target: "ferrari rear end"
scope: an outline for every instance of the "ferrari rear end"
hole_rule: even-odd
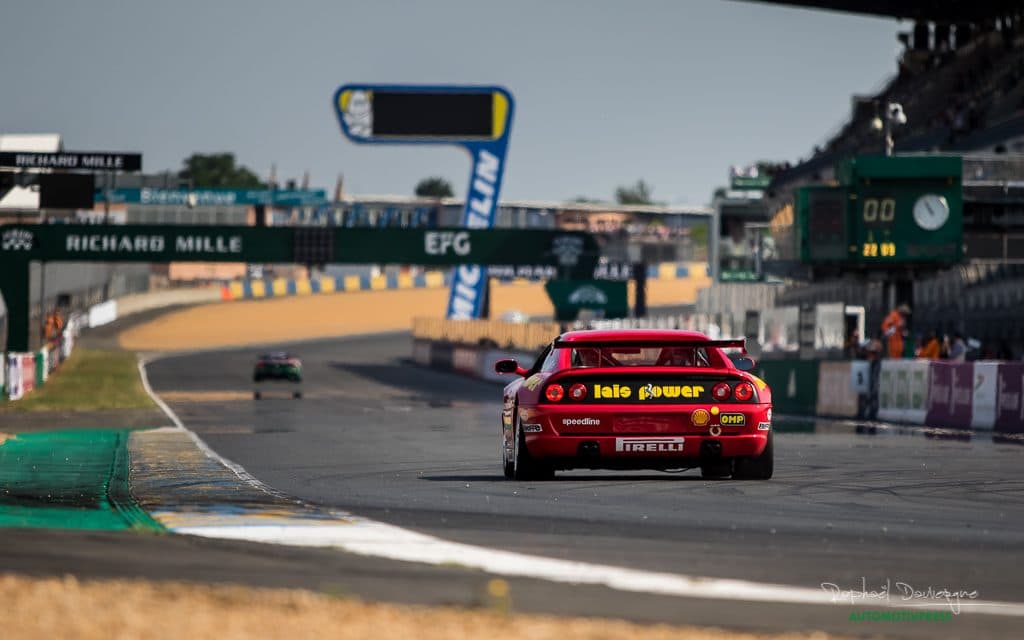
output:
[[[557,468],[666,469],[700,467],[710,470],[718,466],[724,476],[727,462],[761,456],[768,444],[772,415],[766,387],[759,380],[743,372],[666,375],[646,368],[628,371],[572,370],[548,378],[535,407],[519,409],[522,430],[531,455]]]

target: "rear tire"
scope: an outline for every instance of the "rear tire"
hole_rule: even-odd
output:
[[[515,444],[513,460],[512,478],[519,481],[532,480],[550,480],[555,476],[553,468],[533,458],[530,454],[525,442],[525,437],[519,427],[519,420],[516,416],[514,439]]]
[[[772,478],[774,465],[773,458],[773,433],[769,431],[766,447],[760,456],[737,460],[734,477],[737,479],[752,480],[766,480]]]
[[[296,399],[302,399],[303,395],[301,391],[296,391],[294,392],[293,393],[293,398]]]
[[[701,474],[703,479],[726,479],[733,475],[734,472],[732,459],[720,459],[722,460],[709,461],[701,464]]]
[[[261,392],[257,391],[254,391],[253,395],[253,399],[256,400],[260,400],[261,398]]]

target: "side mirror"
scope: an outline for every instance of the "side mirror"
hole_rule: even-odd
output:
[[[739,370],[744,371],[748,371],[752,370],[755,366],[755,361],[748,357],[740,357],[733,360],[734,366]]]
[[[514,374],[519,373],[522,371],[515,359],[502,359],[495,362],[494,369],[497,374]]]

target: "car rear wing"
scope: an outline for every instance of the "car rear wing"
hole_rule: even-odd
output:
[[[641,348],[707,348],[738,349],[746,356],[745,338],[724,340],[653,340],[649,338],[634,339],[622,338],[622,339],[594,341],[568,341],[556,339],[554,343],[554,348],[612,348],[616,346],[625,346]]]

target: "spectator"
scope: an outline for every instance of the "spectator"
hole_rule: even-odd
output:
[[[967,346],[962,335],[958,332],[954,332],[952,341],[949,348],[949,360],[955,362],[963,362],[966,360]]]
[[[877,417],[879,398],[879,393],[881,358],[883,354],[883,333],[879,332],[876,336],[869,340],[865,348],[865,356],[869,363],[869,391],[860,408],[859,416],[864,418],[873,419]]]
[[[907,333],[907,317],[911,314],[911,310],[909,306],[905,304],[901,304],[890,312],[883,321],[881,327],[883,333],[887,341],[887,347],[888,357],[893,358],[900,358],[903,356],[904,344],[904,338]]]
[[[931,360],[937,360],[940,358],[941,346],[935,330],[930,330],[924,339],[923,344],[918,355],[919,358]]]

